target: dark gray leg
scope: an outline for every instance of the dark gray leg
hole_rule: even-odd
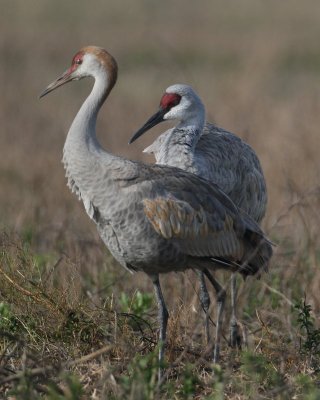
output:
[[[159,365],[158,378],[160,382],[162,375],[162,367],[164,356],[166,337],[166,333],[168,318],[169,316],[162,293],[158,274],[151,277],[153,283],[156,297],[158,305],[158,309],[159,331]]]
[[[236,311],[236,299],[237,295],[236,280],[236,275],[234,272],[231,277],[231,310],[230,331],[230,343],[231,347],[235,348],[236,347],[241,348],[241,337],[239,333],[239,327],[237,322]]]
[[[205,314],[205,331],[207,345],[210,341],[209,322],[209,310],[211,302],[209,294],[206,286],[204,273],[201,271],[197,271],[198,277],[199,275],[200,287],[200,300],[202,308]]]
[[[220,351],[221,333],[223,314],[226,296],[226,292],[224,288],[220,284],[211,274],[206,268],[203,272],[207,277],[214,288],[216,292],[217,298],[217,312],[216,333],[215,344],[214,348],[213,363],[218,363],[219,359]]]

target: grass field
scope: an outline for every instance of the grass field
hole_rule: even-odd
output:
[[[241,2],[209,1],[101,1],[0,0],[0,121],[0,398],[9,399],[208,399],[320,399],[320,242],[319,238],[320,206],[319,116],[320,108],[320,4],[315,0],[281,2],[277,1],[245,0]],[[211,371],[210,349],[206,347],[196,279],[193,272],[163,276],[162,283],[170,314],[166,380],[160,389],[156,380],[157,312],[150,281],[142,274],[130,275],[115,262],[99,238],[95,227],[86,216],[82,206],[67,188],[61,158],[65,137],[74,116],[90,88],[91,81],[70,84],[39,102],[38,94],[69,66],[73,53],[88,43],[103,46],[112,53],[119,63],[119,80],[99,118],[98,135],[102,144],[113,152],[130,158],[154,162],[140,152],[168,125],[163,124],[130,147],[126,144],[131,135],[157,108],[162,92],[172,83],[188,83],[197,90],[207,107],[207,119],[236,133],[250,143],[259,156],[266,176],[269,194],[268,211],[262,226],[277,245],[269,272],[260,280],[248,279],[240,284],[238,299],[241,324],[248,346],[241,351],[232,351],[227,344],[229,305],[226,314],[221,366]],[[229,276],[220,275],[219,279],[227,285]]]

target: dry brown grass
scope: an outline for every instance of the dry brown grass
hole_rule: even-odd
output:
[[[317,326],[320,313],[319,174],[320,57],[318,39],[320,35],[320,8],[316,0],[286,2],[245,0],[240,4],[206,0],[200,3],[136,1],[83,2],[2,0],[1,5],[0,28],[0,124],[0,228],[9,234],[2,239],[1,256],[0,302],[10,305],[18,328],[11,337],[4,336],[1,342],[0,372],[6,376],[28,369],[54,367],[35,381],[38,386],[31,389],[48,396],[48,379],[61,383],[59,391],[68,399],[68,380],[59,371],[69,369],[81,380],[85,398],[141,398],[192,398],[184,387],[188,381],[198,397],[222,398],[221,390],[230,399],[263,398],[308,398],[299,374],[310,377],[310,394],[319,379],[309,356],[299,353],[299,340],[304,340],[291,305],[306,294],[306,302],[312,306]],[[160,394],[157,389],[142,397],[146,379],[134,354],[148,355],[156,339],[155,307],[146,318],[152,327],[141,322],[144,333],[132,328],[132,316],[121,315],[120,293],[125,292],[132,298],[137,288],[143,292],[152,292],[150,282],[141,274],[130,276],[109,256],[81,205],[67,189],[60,159],[66,132],[91,83],[72,84],[40,102],[36,98],[42,89],[68,66],[72,56],[81,46],[94,43],[106,47],[117,59],[120,68],[119,81],[99,118],[99,137],[104,146],[117,154],[153,162],[140,152],[165,126],[160,126],[134,146],[127,146],[128,137],[156,110],[162,91],[171,84],[179,82],[189,83],[198,91],[207,106],[208,118],[246,139],[257,151],[265,171],[269,193],[269,205],[264,227],[278,245],[270,273],[258,282],[249,279],[239,287],[239,308],[244,310],[242,322],[248,337],[250,354],[233,354],[225,342],[222,357],[223,372],[216,371],[214,378],[207,370],[209,357],[204,351],[202,321],[193,272],[164,276],[162,280],[171,315],[169,328],[168,371],[170,387]],[[261,356],[268,369],[266,378],[249,371],[259,361],[250,359],[252,355]],[[83,362],[81,358],[103,347],[106,343],[112,347],[106,352]],[[133,380],[124,384],[122,378],[127,375],[130,362],[134,364]],[[272,375],[272,369],[282,378],[277,381]],[[200,382],[196,383],[189,377],[199,375]]]

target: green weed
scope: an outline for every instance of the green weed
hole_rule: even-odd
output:
[[[295,384],[297,389],[298,397],[296,398],[303,400],[316,400],[320,399],[320,389],[319,387],[311,377],[305,374],[300,374],[295,377]]]
[[[128,367],[128,374],[124,375],[120,378],[120,385],[122,393],[125,398],[146,400],[153,399],[155,396],[157,388],[157,377],[159,365],[158,358],[158,351],[156,350],[144,356],[138,355],[133,358]]]
[[[141,317],[150,311],[153,304],[154,298],[153,294],[149,293],[142,293],[141,291],[137,290],[134,294],[132,298],[131,298],[124,292],[121,293],[120,298],[120,304],[122,312],[129,312],[134,314],[139,317]]]
[[[180,392],[181,394],[182,399],[188,400],[194,398],[194,396],[196,392],[196,388],[197,386],[200,382],[200,380],[198,376],[198,371],[195,370],[195,366],[191,364],[188,364],[184,366],[184,367],[181,374],[182,382],[182,387]]]
[[[241,357],[242,365],[240,369],[244,375],[244,379],[241,385],[245,395],[249,398],[257,398],[261,388],[266,391],[274,390],[276,388],[285,388],[285,378],[263,354],[259,354],[248,351],[244,351]],[[283,397],[286,398],[290,397]]]
[[[16,383],[15,388],[8,392],[9,399],[12,395],[17,400],[39,400],[44,398],[44,394],[46,400],[80,400],[84,392],[82,386],[77,377],[70,373],[63,373],[60,378],[63,383],[63,389],[53,381],[49,380],[45,386],[40,380],[36,381],[28,376],[28,371],[26,371],[25,375]]]
[[[18,330],[20,328],[21,330],[21,325],[15,316],[11,309],[10,305],[4,302],[0,302],[0,331],[7,332],[11,334],[15,334]]]
[[[315,327],[315,321],[312,315],[312,309],[311,305],[306,303],[306,298],[297,302],[294,309],[298,312],[298,316],[297,321],[299,325],[303,338],[300,344],[300,349],[301,353],[310,358],[312,365],[316,372],[320,372],[320,329]]]

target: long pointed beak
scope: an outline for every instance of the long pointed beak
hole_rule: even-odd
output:
[[[69,69],[65,71],[62,75],[53,82],[47,86],[47,88],[40,94],[39,99],[43,97],[57,88],[75,79],[72,75],[72,72],[70,68]]]
[[[144,133],[149,130],[156,125],[164,121],[164,118],[163,118],[167,111],[165,109],[161,108],[160,108],[157,113],[156,113],[150,118],[148,120],[131,138],[129,141],[129,144],[133,143],[136,139],[137,139]]]

